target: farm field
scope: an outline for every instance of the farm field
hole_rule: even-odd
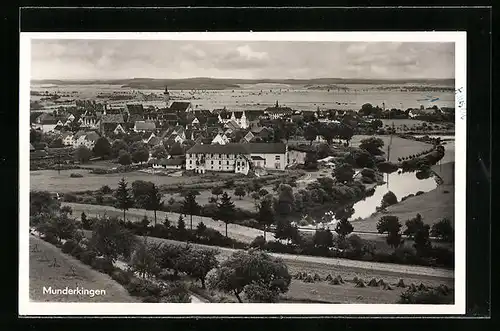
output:
[[[68,255],[62,253],[60,249],[34,236],[30,236],[29,285],[30,301],[44,302],[140,302],[129,295],[126,289],[112,279],[107,275],[94,270]],[[67,286],[71,289],[78,287],[92,290],[105,290],[105,295],[97,295],[93,297],[88,296],[42,294],[44,285],[47,289],[50,285],[53,289],[63,289]],[[55,260],[59,267],[52,267],[48,266]],[[39,252],[34,252],[35,244]],[[71,268],[75,269],[74,275]]]
[[[400,219],[401,223],[411,218],[415,217],[416,213],[420,213],[424,223],[431,224],[442,218],[448,218],[454,225],[454,195],[453,172],[454,162],[433,166],[433,168],[442,178],[444,183],[433,190],[418,196],[411,197],[406,200],[395,205],[389,206],[384,214],[378,213],[373,214],[369,217],[361,221],[356,221],[352,222],[355,230],[372,232],[376,231],[376,224],[380,217],[386,215],[391,215],[396,216]]]
[[[393,135],[392,144],[390,154],[390,162],[397,162],[397,159],[401,157],[405,157],[410,155],[419,153],[432,147],[432,145],[430,144],[413,140],[405,139]],[[351,141],[351,146],[358,147],[363,139],[369,138],[374,136],[364,135],[354,135]],[[377,135],[373,137],[382,139],[384,142],[383,151],[386,153],[383,155],[387,156],[387,148],[389,144],[391,138],[387,135]]]
[[[117,187],[119,182],[122,177],[131,184],[135,180],[151,181],[157,185],[178,185],[195,184],[206,178],[211,178],[207,176],[187,176],[175,177],[155,175],[137,171],[127,173],[107,174],[92,174],[89,170],[83,169],[74,169],[70,170],[61,170],[59,175],[57,170],[44,170],[30,171],[30,190],[40,190],[63,193],[80,191],[97,190],[106,184],[113,189]],[[220,174],[220,181],[230,178],[234,178],[236,174]],[[76,178],[71,178],[69,174],[74,173],[82,174],[84,177]]]

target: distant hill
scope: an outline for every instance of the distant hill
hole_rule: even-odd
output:
[[[370,79],[354,79],[332,78],[298,79],[223,79],[215,78],[200,77],[196,78],[170,79],[135,78],[131,79],[101,80],[32,80],[31,82],[37,84],[72,85],[87,85],[108,84],[137,89],[164,89],[167,85],[169,89],[176,90],[201,89],[236,89],[245,84],[256,84],[263,83],[297,85],[323,85],[346,84],[419,84],[443,86],[454,86],[454,79],[406,79],[392,80]]]

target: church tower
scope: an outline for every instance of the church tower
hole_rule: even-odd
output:
[[[169,108],[170,104],[170,94],[168,90],[168,88],[166,85],[165,90],[163,94],[164,94],[164,99],[166,106],[166,108]]]

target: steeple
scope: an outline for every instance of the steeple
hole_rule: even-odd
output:
[[[169,87],[165,86],[165,90],[163,94],[164,94],[164,99],[166,106],[166,108],[169,108],[170,96],[170,92],[169,94],[168,88]]]
[[[275,108],[278,108],[279,106],[278,100],[277,99],[275,106]]]

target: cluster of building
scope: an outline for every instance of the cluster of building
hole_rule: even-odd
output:
[[[140,134],[144,143],[152,150],[158,146],[172,146],[176,143],[182,144],[187,140],[191,140],[194,146],[186,151],[185,157],[157,159],[150,157],[149,163],[155,168],[192,170],[197,173],[204,173],[208,171],[221,171],[242,173],[246,174],[253,169],[263,169],[284,170],[289,163],[298,161],[296,156],[290,161],[288,147],[282,143],[269,143],[273,138],[273,129],[259,124],[261,119],[274,119],[278,118],[289,119],[295,114],[291,108],[280,106],[278,102],[272,107],[261,110],[230,111],[225,108],[210,111],[194,109],[190,102],[170,101],[170,93],[166,88],[164,94],[165,108],[144,108],[142,104],[127,104],[125,108],[111,108],[106,104],[93,107],[93,103],[85,104],[85,108],[77,112],[65,112],[43,113],[32,119],[31,128],[47,133],[57,133],[63,145],[75,148],[82,146],[92,149],[101,136],[112,140],[131,133]]]

